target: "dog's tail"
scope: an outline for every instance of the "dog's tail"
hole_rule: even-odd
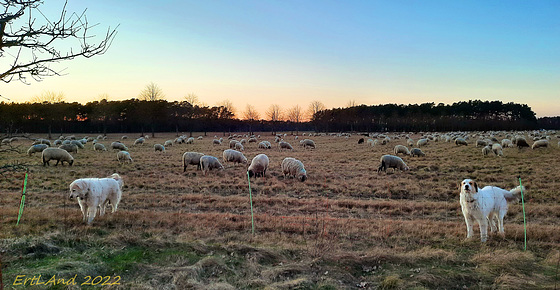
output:
[[[116,180],[118,183],[120,188],[122,189],[123,185],[123,180],[121,176],[119,174],[115,173],[110,176],[107,178],[112,178]]]
[[[525,187],[519,186],[513,189],[508,192],[504,193],[504,198],[505,196],[506,201],[511,202],[518,202],[521,196],[521,191],[525,192]]]

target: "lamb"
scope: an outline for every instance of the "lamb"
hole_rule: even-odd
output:
[[[418,157],[422,156],[425,156],[425,153],[419,148],[413,148],[411,151],[411,156],[420,156]]]
[[[59,163],[59,162],[63,165],[65,161],[71,166],[73,165],[74,159],[68,152],[62,149],[58,148],[47,148],[42,151],[42,156],[43,166],[49,165],[50,167],[50,160],[57,160],[57,161],[55,165],[56,167]]]
[[[396,145],[394,148],[394,153],[396,156],[399,152],[400,153],[407,155],[411,155],[411,153],[407,147],[402,145]]]
[[[117,141],[111,143],[111,147],[112,149],[116,149],[122,151],[128,151],[128,149],[124,144]]]
[[[27,155],[32,156],[34,153],[41,152],[45,149],[49,147],[47,144],[38,144],[30,146],[30,147],[27,152]]]
[[[269,159],[267,155],[263,154],[259,154],[253,158],[248,170],[249,177],[265,177],[266,171],[269,165]]]
[[[187,165],[197,165],[197,170],[201,168],[200,165],[200,158],[205,155],[203,153],[193,152],[185,152],[182,157],[182,160],[184,168],[184,172],[186,172]]]
[[[305,147],[303,148],[307,148],[309,147],[315,149],[316,147],[315,142],[313,140],[309,139],[305,139],[300,141],[301,146]]]
[[[70,153],[78,153],[78,146],[77,146],[74,144],[64,144],[58,147],[58,148],[62,149]]]
[[[544,147],[548,147],[549,143],[549,141],[545,139],[541,140],[539,140],[534,142],[532,146],[532,149],[540,148]]]
[[[117,154],[117,159],[119,162],[120,163],[124,163],[125,161],[129,163],[132,163],[133,161],[130,155],[127,151],[119,151]]]
[[[223,161],[226,162],[231,162],[238,163],[247,164],[247,158],[240,152],[236,150],[231,149],[227,149],[223,151]]]
[[[101,143],[95,143],[93,146],[93,150],[96,151],[107,151],[106,147]]]
[[[416,144],[419,147],[424,146],[428,144],[428,139],[424,138],[420,139],[419,139]]]
[[[159,144],[154,144],[154,150],[156,151],[165,152],[165,147],[163,145]]]
[[[223,165],[219,162],[218,158],[217,158],[213,156],[205,155],[201,157],[200,158],[200,166],[204,175],[206,175],[208,171],[212,170],[213,169],[224,169]]]
[[[380,160],[381,164],[378,169],[378,173],[382,171],[386,171],[387,168],[394,168],[394,170],[398,169],[402,171],[406,171],[410,169],[409,168],[406,164],[400,157],[392,155],[383,155]]]
[[[145,141],[145,138],[141,137],[137,139],[136,139],[133,144],[133,146],[139,145],[143,145]]]
[[[501,145],[497,143],[496,143],[491,146],[493,153],[497,156],[503,157],[503,149]]]
[[[110,204],[112,208],[112,213],[116,212],[117,208],[122,196],[122,178],[116,173],[106,178],[86,178],[78,179],[72,182],[69,187],[70,188],[69,199],[77,198],[83,217],[83,221],[91,224],[96,215],[98,207],[101,216],[105,215],[105,209],[108,204]]]
[[[241,142],[237,142],[234,147],[234,149],[240,151],[244,151],[244,147]]]
[[[281,151],[281,149],[286,149],[293,150],[293,148],[289,143],[284,141],[280,141],[278,145]]]
[[[302,182],[304,182],[307,178],[307,176],[306,171],[302,162],[294,158],[289,157],[285,157],[281,164],[281,166],[282,172],[284,176],[285,179],[287,175],[298,179]]]
[[[467,141],[463,138],[459,138],[455,139],[455,144],[458,146],[462,145],[467,146],[468,146],[468,145]]]
[[[492,147],[488,145],[482,148],[482,152],[483,156],[486,156],[492,152]]]
[[[164,142],[164,146],[167,147],[172,146],[173,144],[173,140],[167,140]]]

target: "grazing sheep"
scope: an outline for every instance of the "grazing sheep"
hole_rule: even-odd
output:
[[[235,143],[234,149],[240,151],[244,151],[244,147],[242,143],[240,142],[236,142],[238,143]]]
[[[476,141],[476,147],[484,147],[489,145],[487,141],[485,140],[480,139]]]
[[[516,145],[519,149],[525,147],[530,147],[529,145],[524,137],[516,137]]]
[[[497,143],[496,143],[491,146],[492,150],[492,151],[496,156],[503,157],[503,149],[501,145]]]
[[[30,146],[27,152],[27,155],[32,156],[34,153],[41,152],[45,149],[49,147],[47,144],[37,144],[35,145]]]
[[[428,144],[428,139],[424,138],[420,139],[419,139],[416,144],[419,147],[424,146]]]
[[[182,137],[178,137],[174,139],[174,143],[180,144],[185,143],[185,139]]]
[[[208,171],[212,170],[213,169],[224,169],[223,165],[219,162],[218,158],[217,158],[213,156],[205,155],[201,157],[200,158],[200,166],[204,175],[206,175]]]
[[[414,142],[412,138],[408,138],[410,139],[407,139],[407,145],[411,147],[415,146],[414,145]]]
[[[137,139],[136,139],[133,144],[133,146],[139,145],[143,145],[145,141],[145,138],[141,137]]]
[[[402,145],[396,145],[394,148],[394,154],[397,155],[400,153],[407,155],[411,155],[411,153],[407,147]]]
[[[287,175],[298,179],[302,182],[304,182],[307,178],[307,176],[306,171],[302,162],[294,158],[289,157],[285,157],[281,164],[281,166],[282,172],[284,176],[285,179]]]
[[[120,138],[123,140],[128,139],[128,136],[125,135]]]
[[[252,137],[248,139],[248,142],[251,143],[255,143],[259,140],[256,139],[258,138]]]
[[[261,149],[271,149],[271,143],[267,141],[261,141],[260,143],[259,141],[258,148]]]
[[[221,141],[218,139],[213,139],[213,145],[221,145]]]
[[[78,146],[77,146],[74,144],[64,144],[58,147],[58,148],[62,149],[70,153],[78,153]]]
[[[54,141],[53,145],[56,146],[62,145],[63,141],[59,139],[58,139]]]
[[[425,153],[419,148],[413,148],[411,151],[411,156],[420,156],[418,157],[422,156],[425,156]]]
[[[305,139],[300,141],[300,145],[304,147],[305,148],[309,148],[307,147],[315,149],[316,147],[315,142],[313,140],[309,139]]]
[[[32,143],[32,145],[43,144],[47,144],[49,147],[52,146],[50,141],[46,139],[42,139],[40,138],[36,140]]]
[[[534,142],[532,146],[532,149],[540,148],[544,147],[548,147],[549,145],[549,141],[545,139],[541,140],[539,140]]]
[[[43,166],[47,166],[46,165],[50,166],[50,160],[57,160],[57,161],[55,165],[56,167],[59,163],[59,162],[63,165],[65,161],[71,166],[73,165],[74,159],[68,152],[62,149],[58,148],[47,148],[42,151],[42,156]]]
[[[269,159],[267,155],[263,154],[259,154],[253,158],[251,163],[249,167],[248,168],[249,177],[265,177],[266,171],[269,165]]]
[[[240,143],[244,145],[245,143],[246,145],[247,141],[246,139],[242,139],[241,138]]]
[[[284,141],[280,141],[278,145],[278,146],[280,150],[285,149],[293,150],[293,148],[289,143]]]
[[[83,221],[91,224],[96,215],[98,207],[101,216],[105,215],[105,209],[108,204],[110,204],[112,208],[112,213],[116,212],[117,208],[122,196],[122,178],[116,173],[106,178],[84,178],[73,181],[70,185],[69,199],[77,198],[83,217]]]
[[[224,163],[229,162],[247,164],[248,161],[246,157],[240,152],[236,150],[231,149],[227,149],[223,151],[223,159]]]
[[[231,149],[235,148],[235,144],[239,143],[238,142],[237,140],[230,140],[229,144],[229,148]]]
[[[483,156],[485,156],[489,155],[492,151],[492,147],[488,145],[482,148],[482,152]]]
[[[467,141],[463,138],[459,138],[455,139],[455,144],[458,146],[462,145],[467,146],[468,146],[468,145]]]
[[[167,147],[172,146],[173,144],[173,140],[167,140],[164,142],[164,146]]]
[[[63,145],[72,144],[72,140],[66,140],[62,141],[61,139],[62,143],[61,144]]]
[[[185,143],[188,144],[193,144],[195,139],[193,138],[195,137],[189,137],[186,141]],[[203,136],[199,136],[198,140],[199,139],[200,140],[202,139],[201,137]]]
[[[392,155],[383,155],[380,159],[381,164],[380,165],[378,169],[378,173],[382,171],[386,171],[387,168],[394,168],[394,170],[398,169],[402,171],[406,171],[410,169],[409,168],[406,164],[400,157]]]
[[[512,141],[508,139],[503,139],[501,142],[502,147],[505,148],[510,148],[514,147],[514,146]]]
[[[186,172],[187,165],[195,165],[197,166],[197,170],[201,168],[200,165],[200,158],[205,155],[203,153],[193,152],[185,152],[182,157],[182,160],[184,168],[184,172]]]
[[[132,163],[133,161],[130,155],[127,151],[119,151],[117,154],[117,159],[119,162],[120,163],[124,163],[125,161],[129,163]]]
[[[128,149],[124,144],[117,141],[111,143],[111,148],[114,149],[120,150],[123,151],[128,151]]]
[[[93,150],[98,151],[107,151],[106,147],[101,143],[95,143],[93,146]]]
[[[374,140],[372,139],[367,139],[366,144],[372,147],[374,146]]]
[[[363,144],[365,140],[363,139],[365,138],[361,138],[358,140],[358,144]]]
[[[165,152],[165,147],[163,145],[159,144],[154,144],[154,150],[156,151]]]

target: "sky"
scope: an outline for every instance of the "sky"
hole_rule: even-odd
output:
[[[227,99],[232,102],[239,117],[248,103],[253,105],[265,119],[265,110],[272,104],[279,104],[284,110],[299,104],[305,110],[314,99],[323,102],[327,108],[344,107],[352,100],[357,104],[375,105],[382,104],[451,103],[477,99],[528,104],[539,117],[560,115],[560,1],[376,1],[311,1],[293,0],[271,1],[107,1],[68,1],[68,12],[82,12],[85,8],[89,23],[100,23],[93,30],[100,37],[108,28],[119,25],[117,37],[104,55],[54,64],[52,68],[63,71],[63,76],[46,78],[28,85],[16,81],[0,84],[0,95],[16,102],[25,102],[46,91],[63,92],[67,101],[84,103],[100,99],[100,95],[107,94],[110,101],[136,98],[151,81],[162,89],[168,101],[183,100],[186,95],[194,92],[204,104],[212,106]],[[57,17],[64,1],[50,0],[39,8],[48,17]],[[2,71],[10,62],[8,56],[0,60]]]

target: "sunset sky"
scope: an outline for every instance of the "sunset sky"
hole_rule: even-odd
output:
[[[248,103],[253,104],[262,114],[272,104],[279,104],[284,110],[297,104],[306,109],[311,101],[320,99],[328,108],[345,106],[351,100],[368,105],[390,103],[405,104],[430,102],[447,104],[471,99],[496,100],[528,104],[539,117],[560,115],[560,1],[307,1],[303,0],[261,1],[83,1],[69,0],[67,11],[82,12],[86,7],[89,23],[101,23],[96,28],[97,35],[102,35],[108,26],[120,25],[116,39],[106,55],[55,64],[53,68],[64,69],[64,77],[52,77],[27,85],[16,82],[0,85],[0,94],[16,102],[30,101],[32,97],[46,91],[64,92],[67,101],[87,102],[98,99],[101,94],[108,94],[111,101],[135,98],[150,81],[161,87],[169,101],[180,100],[189,93],[197,94],[201,101],[211,106],[228,98],[240,114]],[[41,8],[44,15],[55,15],[64,1],[50,0]],[[5,56],[0,62],[3,72],[11,59]]]

